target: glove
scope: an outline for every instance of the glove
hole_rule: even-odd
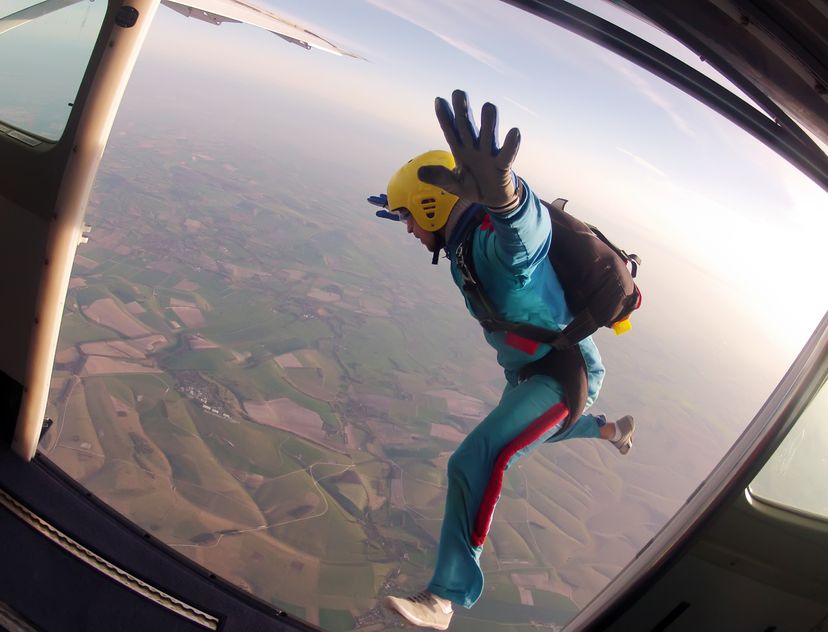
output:
[[[511,169],[520,144],[520,131],[514,127],[507,133],[502,148],[497,148],[497,109],[492,103],[484,103],[481,112],[481,128],[479,133],[469,111],[467,94],[459,89],[452,93],[453,112],[446,100],[438,97],[435,101],[436,115],[456,163],[454,171],[442,166],[423,166],[418,171],[418,176],[421,181],[437,186],[468,201],[482,204],[494,212],[509,212],[520,204],[522,192]]]

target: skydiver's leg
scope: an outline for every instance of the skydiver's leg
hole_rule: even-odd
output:
[[[448,465],[448,490],[435,571],[427,590],[434,594],[469,608],[478,600],[483,588],[483,575],[479,565],[479,558],[501,488],[504,471],[517,459],[548,439],[568,412],[562,401],[562,391],[557,382],[546,376],[536,375],[526,381],[505,390],[499,404],[465,439],[450,458]]]
[[[563,433],[549,437],[545,442],[552,443],[577,438],[598,438],[611,441],[622,455],[627,455],[632,445],[632,440],[635,429],[634,417],[627,415],[613,423],[607,422],[604,415],[598,415],[584,414],[568,430]]]
[[[565,440],[577,438],[602,438],[602,428],[606,426],[607,422],[604,415],[600,415],[584,414],[563,433],[553,435],[546,440],[547,444]]]

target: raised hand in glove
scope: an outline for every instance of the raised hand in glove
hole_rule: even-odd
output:
[[[441,166],[424,166],[419,169],[418,176],[422,181],[439,187],[468,201],[482,204],[494,212],[506,212],[514,209],[520,204],[521,193],[511,167],[520,145],[520,131],[514,127],[507,133],[502,148],[497,147],[497,109],[493,104],[486,102],[481,109],[481,127],[479,133],[469,110],[467,93],[456,89],[452,94],[453,112],[446,100],[438,97],[435,101],[436,115],[457,165],[453,171]]]

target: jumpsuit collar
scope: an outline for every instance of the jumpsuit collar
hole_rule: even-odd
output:
[[[448,259],[453,260],[453,254],[457,247],[462,241],[469,227],[478,219],[478,210],[483,208],[481,205],[460,199],[456,204],[449,217],[446,227],[446,245],[445,247]]]

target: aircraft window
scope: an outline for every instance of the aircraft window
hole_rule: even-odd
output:
[[[561,626],[603,588],[676,512],[739,437],[823,314],[821,239],[825,232],[825,193],[768,149],[693,99],[602,49],[502,2],[355,3],[342,13],[338,1],[281,0],[267,5],[367,58],[365,62],[303,49],[245,25],[208,25],[160,7],[123,99],[85,217],[92,230],[89,243],[79,248],[66,301],[48,414],[57,421],[39,444],[43,453],[119,511],[175,549],[267,601],[331,630],[392,627],[398,619],[378,606],[378,595],[421,589],[431,576],[444,503],[446,462],[456,445],[500,399],[504,377],[451,279],[447,260],[430,266],[431,256],[399,224],[378,219],[365,198],[383,192],[391,174],[414,154],[446,146],[433,112],[433,99],[464,87],[477,114],[486,99],[499,106],[501,135],[518,125],[523,138],[515,169],[543,199],[569,198],[568,211],[601,228],[616,244],[641,256],[642,308],[632,316],[633,330],[620,337],[603,330],[595,337],[608,372],[593,412],[636,416],[638,429],[631,453],[623,457],[609,444],[580,440],[542,447],[510,468],[482,559],[487,587],[473,610],[457,609],[452,629],[498,630]]]
[[[63,132],[105,14],[106,2],[102,0],[52,0],[44,2],[29,0],[10,0],[4,2],[0,14],[0,82],[4,86],[0,98],[0,121],[48,140],[58,140]]]
[[[828,487],[826,487],[825,475],[828,460],[828,390],[824,385],[802,414],[779,447],[771,457],[748,488],[752,495],[768,503],[808,515],[828,520]]]

